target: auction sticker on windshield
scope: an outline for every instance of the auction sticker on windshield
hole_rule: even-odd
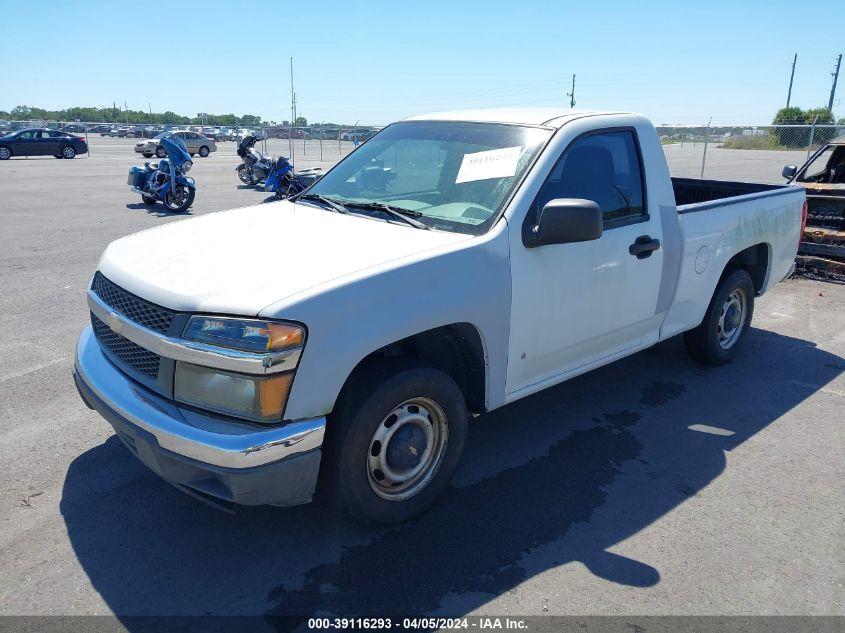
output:
[[[456,184],[487,179],[510,177],[515,176],[518,160],[523,150],[521,146],[465,154],[455,181]]]

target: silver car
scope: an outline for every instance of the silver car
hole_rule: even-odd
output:
[[[195,132],[182,130],[183,131],[164,132],[151,139],[136,143],[134,150],[147,158],[151,158],[154,155],[160,158],[166,157],[166,152],[159,142],[162,137],[177,137],[182,139],[185,143],[191,156],[198,154],[202,157],[206,157],[212,152],[217,151],[216,141],[212,139]]]

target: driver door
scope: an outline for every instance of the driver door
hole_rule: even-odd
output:
[[[524,220],[536,223],[537,211],[550,200],[562,198],[592,199],[603,212],[603,233],[598,240],[527,248],[519,237],[510,239],[513,285],[511,324],[506,392],[509,401],[597,366],[636,348],[656,343],[663,315],[656,314],[664,251],[659,247],[635,257],[631,246],[645,239],[663,241],[658,209],[649,209],[639,142],[635,128],[614,128],[583,133],[568,144],[546,178]]]

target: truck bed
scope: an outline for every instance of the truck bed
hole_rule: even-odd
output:
[[[714,207],[737,203],[752,199],[784,194],[794,191],[795,187],[787,185],[773,185],[769,184],[673,177],[672,182],[678,213],[686,213],[705,210]]]

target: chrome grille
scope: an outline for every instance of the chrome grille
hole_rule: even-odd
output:
[[[128,366],[138,372],[154,379],[158,378],[160,356],[138,345],[113,331],[108,325],[91,313],[91,321],[94,332],[101,345],[110,351]]]
[[[131,320],[153,330],[163,333],[167,332],[175,316],[175,312],[148,302],[130,293],[116,285],[97,271],[92,282],[92,290],[105,303]]]

